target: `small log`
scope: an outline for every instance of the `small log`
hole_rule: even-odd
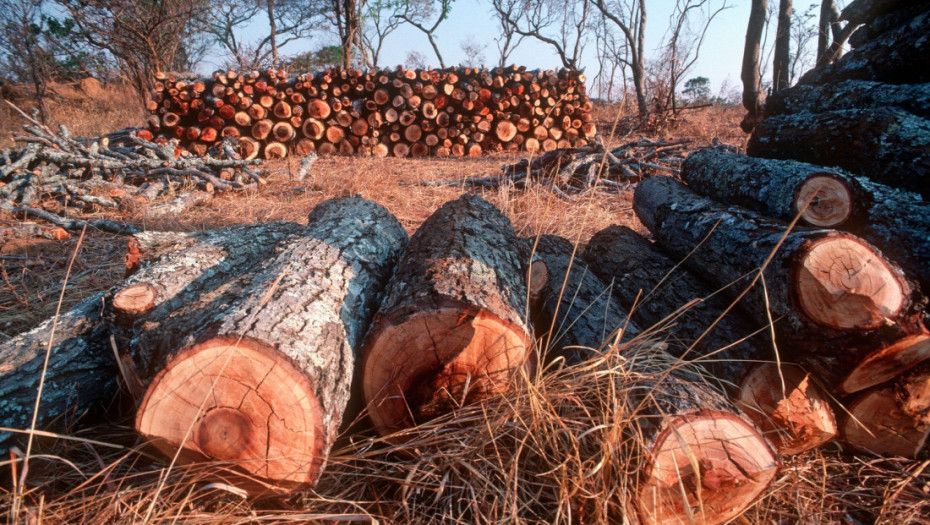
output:
[[[668,362],[675,359],[645,352],[628,356],[632,361],[628,368],[637,373],[629,391],[643,394],[630,396],[626,403],[628,416],[637,429],[636,441],[644,448],[645,464],[639,469],[642,474],[632,496],[644,523],[723,523],[735,517],[753,503],[771,485],[780,465],[774,451],[755,426],[731,403],[724,397],[704,384],[701,377],[684,369],[667,370]]]
[[[620,304],[612,297],[611,289],[592,272],[570,241],[562,237],[551,235],[544,235],[528,240],[534,261],[530,274],[531,296],[538,295],[534,310],[538,310],[535,335],[546,341],[547,358],[562,357],[569,364],[581,362],[615,342],[628,341],[641,332]],[[541,288],[533,294],[534,285]]]
[[[288,153],[287,146],[280,142],[269,142],[265,145],[264,152],[264,158],[267,160],[286,158]]]
[[[930,423],[920,420],[905,412],[896,398],[895,386],[883,386],[864,392],[847,404],[846,409],[848,413],[840,425],[840,433],[844,441],[856,449],[885,456],[899,456],[909,458],[915,458],[926,443],[930,430]]]
[[[211,300],[187,307],[185,313],[139,328],[150,345],[138,345],[156,365],[157,374],[149,383],[136,418],[136,429],[170,457],[182,446],[181,460],[211,460],[230,464],[268,482],[274,490],[290,490],[313,484],[318,479],[338,430],[348,399],[354,358],[394,262],[407,239],[403,227],[383,207],[360,198],[330,199],[314,208],[307,229],[260,272],[246,277],[238,289],[224,295],[225,309]]]
[[[508,390],[514,377],[521,369],[534,367],[530,333],[523,321],[527,292],[518,241],[508,220],[494,206],[477,196],[466,195],[445,204],[426,220],[412,237],[392,279],[368,337],[361,369],[362,389],[370,417],[379,434],[386,435],[432,418],[461,406]]]
[[[518,131],[516,126],[512,122],[505,120],[500,120],[495,127],[495,135],[500,142],[510,142],[516,135]]]
[[[669,177],[653,177],[640,182],[633,199],[634,211],[665,249],[683,260],[688,267],[719,288],[731,286],[731,297],[742,289],[764,264],[765,291],[760,284],[747,291],[740,303],[759,322],[767,322],[771,315],[783,351],[788,350],[791,356],[832,355],[834,372],[843,376],[868,354],[887,347],[905,337],[926,333],[919,309],[924,300],[904,277],[901,270],[864,241],[852,235],[825,230],[788,229],[785,223],[765,218],[742,208],[720,204],[695,194]],[[908,367],[895,361],[895,354],[886,353],[887,369],[901,371]]]
[[[930,122],[899,109],[883,108],[872,110],[838,110],[813,115],[803,114],[778,116],[765,119],[755,129],[747,147],[747,154],[756,157],[790,159],[830,166],[838,166],[881,183],[919,193],[926,199],[930,197],[930,128]]]

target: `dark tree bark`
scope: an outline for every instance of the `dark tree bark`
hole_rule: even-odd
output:
[[[916,0],[887,13],[870,19],[857,28],[848,40],[851,47],[857,48],[867,44],[882,34],[909,23],[911,19],[930,9],[930,0]]]
[[[182,446],[184,459],[205,459],[230,463],[278,487],[288,489],[315,483],[322,470],[348,401],[355,357],[397,256],[406,242],[406,231],[389,212],[377,204],[357,197],[325,201],[311,212],[308,227],[275,258],[241,282],[234,299],[209,295],[159,323],[137,324],[139,351],[153,353],[152,362],[167,362],[148,385],[137,414],[136,429],[170,457]],[[215,308],[217,299],[229,302],[227,308]]]
[[[594,274],[570,241],[564,238],[552,235],[543,235],[527,241],[533,246],[534,264],[545,264],[547,278],[539,300],[540,319],[536,323],[536,336],[547,342],[548,357],[561,356],[570,364],[585,360],[615,341],[628,341],[642,331],[629,318],[628,314],[616,300],[617,292]],[[618,330],[624,330],[618,339]]]
[[[686,260],[687,266],[720,288],[736,283],[731,289],[735,294],[756,280],[740,302],[760,323],[773,319],[782,351],[788,359],[797,358],[809,368],[808,359],[817,357],[818,372],[835,386],[842,382],[844,391],[856,391],[881,382],[914,365],[918,356],[927,357],[928,348],[918,340],[894,346],[910,337],[922,338],[926,333],[920,311],[925,300],[897,267],[864,241],[851,235],[828,230],[810,230],[798,227],[790,231],[785,223],[763,217],[743,208],[723,205],[697,195],[669,177],[654,177],[639,183],[633,202],[635,212],[664,248],[675,256]],[[840,381],[867,357],[882,356],[869,366],[875,373],[852,382]]]
[[[674,357],[692,360],[701,365],[742,403],[741,407],[756,424],[765,430],[781,454],[793,454],[819,446],[834,436],[836,429],[831,410],[816,386],[798,380],[781,385],[780,379],[798,368],[783,367],[780,371],[770,366],[753,364],[775,358],[771,343],[767,343],[768,332],[756,333],[765,326],[751,320],[740,309],[729,309],[732,301],[660,252],[657,247],[629,228],[612,226],[593,235],[585,252],[585,259],[603,280],[613,279],[612,287],[626,308],[632,308],[633,319],[642,326],[652,327],[660,334],[667,333],[668,352]],[[752,379],[740,381],[748,373]]]
[[[897,85],[866,81],[850,80],[822,85],[797,85],[789,89],[780,91],[768,97],[765,104],[765,116],[772,116],[805,112],[818,113],[837,110],[856,109],[876,109],[885,107],[898,108],[923,118],[930,118],[930,83]]]
[[[930,11],[925,11],[909,20],[906,24],[879,36],[869,43],[855,49],[833,63],[816,68],[802,75],[799,84],[821,84],[846,80],[865,80],[896,84],[922,83],[930,81],[930,41],[925,37],[926,29],[930,23]]]
[[[881,249],[883,253],[902,267],[906,274],[919,282],[922,290],[930,290],[930,270],[927,263],[930,259],[930,206],[923,202],[919,195],[879,184],[836,168],[829,168],[788,160],[761,159],[711,150],[700,150],[691,154],[683,164],[681,178],[696,192],[722,202],[743,206],[768,216],[791,221],[806,201],[811,202],[800,218],[811,225],[840,229],[856,234]]]
[[[843,9],[840,18],[853,24],[861,24],[868,23],[881,16],[915,3],[928,3],[924,0],[853,0]]]
[[[743,106],[748,112],[741,123],[741,128],[747,133],[751,132],[761,118],[763,112],[765,95],[762,89],[760,67],[760,53],[761,39],[764,27],[767,8],[767,0],[752,0],[750,15],[746,34],[744,52],[742,62],[741,77],[743,84],[743,94],[742,98]]]
[[[426,220],[412,237],[392,279],[368,337],[361,370],[362,387],[370,418],[379,432],[385,435],[450,411],[457,407],[507,390],[520,369],[534,366],[530,335],[524,321],[527,305],[525,273],[526,257],[509,221],[500,211],[479,196],[466,195],[445,204]]]
[[[777,28],[775,40],[773,71],[773,92],[779,91],[788,87],[790,78],[789,71],[791,32],[792,0],[780,0]]]
[[[930,195],[930,121],[897,109],[882,108],[871,110],[840,110],[814,114],[783,115],[766,119],[757,126],[747,146],[747,154],[756,157],[796,160],[829,166],[838,166],[881,183],[919,193],[927,199]]]
[[[822,0],[818,28],[818,39],[816,59],[817,64],[822,64],[830,44],[831,30],[831,25],[837,22],[839,12],[836,8],[834,0]]]

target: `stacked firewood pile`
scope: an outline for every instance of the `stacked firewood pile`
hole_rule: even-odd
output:
[[[150,105],[149,129],[156,142],[169,138],[180,138],[183,146],[200,155],[222,137],[238,137],[244,157],[282,158],[292,151],[302,155],[315,151],[322,155],[335,153],[407,156],[473,156],[492,151],[548,151],[560,148],[583,146],[596,133],[591,112],[592,104],[585,93],[584,74],[567,71],[528,71],[523,67],[514,66],[489,70],[476,68],[368,70],[334,68],[289,77],[284,71],[216,72],[208,79],[184,80],[172,75],[159,74]]]
[[[930,20],[930,5],[889,0],[855,0],[843,11],[842,18],[861,26],[851,39],[855,49],[834,63],[806,73],[797,86],[773,94],[766,103],[766,118],[756,127],[748,145],[748,156],[710,150],[695,152],[684,163],[681,178],[689,187],[670,180],[645,180],[637,190],[633,207],[664,250],[719,288],[754,278],[765,282],[765,296],[749,293],[739,301],[757,322],[772,320],[780,357],[803,366],[820,386],[833,392],[845,406],[838,433],[856,449],[884,454],[914,457],[924,448],[930,428],[930,333],[927,329],[927,304],[919,289],[930,290],[930,184],[930,84],[926,28]]]

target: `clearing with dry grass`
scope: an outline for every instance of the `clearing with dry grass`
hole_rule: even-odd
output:
[[[250,498],[202,466],[170,466],[136,437],[124,407],[116,400],[107,410],[107,425],[78,428],[53,436],[37,434],[26,473],[18,455],[0,462],[0,510],[9,522],[40,523],[441,523],[640,523],[631,497],[643,462],[630,416],[637,409],[626,402],[657,386],[654,379],[673,367],[695,382],[711,382],[706,373],[655,353],[666,334],[648,330],[621,353],[607,340],[596,358],[570,367],[553,366],[535,376],[520,378],[514,391],[504,397],[461,409],[408,431],[403,444],[376,437],[361,422],[339,439],[317,488],[293,495]],[[477,158],[407,159],[334,156],[319,158],[306,180],[296,181],[297,158],[266,163],[268,184],[258,190],[221,195],[181,216],[150,219],[143,208],[126,215],[98,213],[102,217],[129,222],[147,230],[192,231],[278,219],[305,223],[308,212],[318,203],[331,197],[358,195],[387,207],[411,234],[441,204],[462,194],[461,188],[425,186],[419,183],[489,176],[522,157],[504,154]],[[782,469],[771,488],[735,523],[930,523],[930,460],[907,460],[854,455],[836,443],[783,459]],[[125,237],[89,230],[81,240],[3,239],[0,254],[0,341],[6,340],[54,315],[63,286],[62,312],[123,277]],[[478,192],[510,218],[518,235],[559,234],[583,246],[591,235],[613,223],[646,233],[631,211],[632,190],[615,195],[593,193],[567,201],[541,186],[519,190],[509,187]],[[66,124],[75,135],[95,136],[142,121],[129,91],[112,90],[99,99],[71,97],[63,86],[51,108],[54,124]],[[691,139],[693,147],[708,145],[714,139],[743,148],[746,138],[738,129],[741,108],[708,107],[665,121],[649,139]],[[607,137],[618,117],[615,107],[596,108],[597,125],[610,144],[625,139],[624,127]],[[1,106],[0,148],[12,147],[11,135],[23,122]],[[0,227],[22,223],[23,218],[1,214]],[[700,522],[701,508],[694,508],[695,522]]]

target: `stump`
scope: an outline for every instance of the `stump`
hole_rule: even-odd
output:
[[[149,383],[136,417],[136,429],[166,455],[173,456],[181,447],[183,460],[208,460],[234,466],[283,490],[312,485],[320,475],[342,419],[348,399],[355,356],[383,288],[407,236],[401,225],[383,207],[360,198],[326,200],[313,210],[307,228],[259,272],[236,276],[244,282],[226,287],[230,292],[203,296],[199,303],[158,323],[139,325],[137,340],[150,342],[136,350],[149,353],[157,374]]]
[[[536,360],[531,351],[531,338],[524,321],[527,298],[524,259],[519,252],[519,242],[508,219],[498,210],[480,197],[466,195],[445,204],[426,220],[412,237],[391,281],[366,343],[361,371],[363,393],[369,416],[378,432],[384,435],[418,424],[465,404],[508,390],[514,377],[524,368],[532,369]]]

